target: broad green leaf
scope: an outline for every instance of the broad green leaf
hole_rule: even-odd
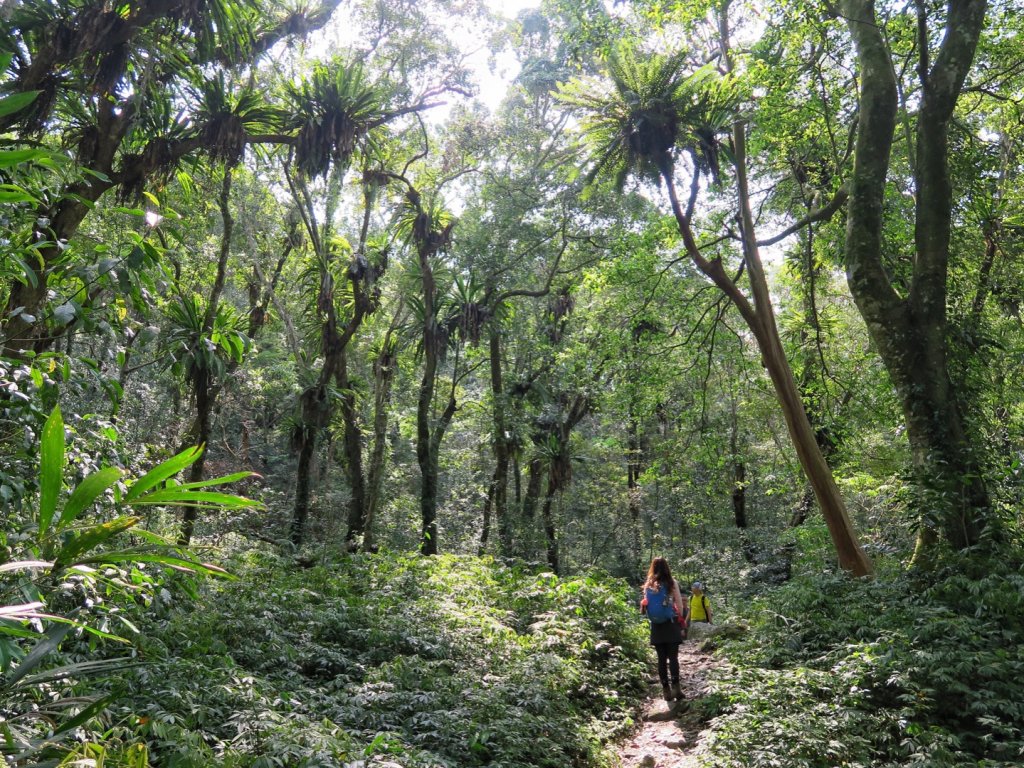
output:
[[[136,525],[142,519],[138,517],[123,516],[113,520],[93,526],[84,530],[65,543],[56,556],[54,565],[55,569],[60,569],[73,563],[84,553],[89,551],[116,535]]]
[[[259,503],[243,497],[229,494],[205,491],[183,490],[178,485],[157,490],[133,501],[133,506],[144,505],[214,506],[228,508],[242,508],[259,506]]]
[[[196,461],[203,452],[202,445],[189,448],[155,467],[131,486],[126,493],[123,500],[124,503],[130,503],[144,493]]]
[[[64,428],[59,406],[52,411],[42,430],[40,468],[39,536],[46,534],[54,515],[62,482],[65,455]]]
[[[0,184],[0,203],[17,203],[26,202],[36,204],[39,202],[37,198],[22,188],[12,184]]]
[[[15,113],[22,110],[34,101],[40,92],[36,90],[34,91],[27,91],[0,98],[0,116],[4,116]]]
[[[52,164],[53,158],[53,154],[48,151],[40,149],[24,149],[18,150],[0,151],[0,168],[5,168],[20,164],[20,163],[42,161],[48,164]]]
[[[93,473],[84,479],[74,490],[65,505],[57,525],[58,529],[76,520],[79,514],[96,500],[96,498],[117,481],[122,476],[122,471],[115,467],[106,467]]]

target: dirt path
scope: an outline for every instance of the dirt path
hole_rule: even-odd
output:
[[[702,652],[691,642],[684,642],[680,649],[679,658],[683,699],[670,705],[663,700],[660,683],[654,677],[650,689],[650,695],[645,704],[642,726],[632,739],[619,747],[618,752],[622,768],[696,768],[700,736],[705,725],[689,704],[704,695],[707,671],[715,664],[709,655]]]

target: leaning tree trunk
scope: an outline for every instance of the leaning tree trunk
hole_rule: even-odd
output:
[[[662,177],[666,184],[675,217],[687,251],[696,266],[723,291],[737,308],[757,341],[763,362],[773,386],[799,461],[814,491],[837,553],[840,566],[854,575],[871,574],[871,564],[859,544],[843,500],[831,472],[818,447],[776,327],[771,300],[754,236],[753,219],[749,206],[744,165],[745,134],[743,126],[738,126],[734,132],[735,155],[740,193],[744,251],[753,297],[753,304],[730,278],[719,258],[708,261],[697,246],[687,217],[682,210],[676,193],[672,159],[666,154],[659,163]]]
[[[750,298],[746,296],[727,273],[720,259],[706,260],[693,237],[689,219],[680,206],[675,190],[672,158],[667,153],[659,161],[659,169],[668,186],[673,211],[688,254],[698,268],[716,284],[737,308],[757,342],[763,363],[771,381],[800,464],[814,492],[837,554],[839,565],[853,575],[862,576],[872,573],[872,565],[860,545],[844,502],[829,466],[819,448],[780,338],[756,237],[747,176],[746,141],[746,123],[738,119],[733,125],[732,135],[743,252],[750,286]],[[727,72],[733,69],[730,46],[726,3],[721,7],[719,16],[721,53]]]

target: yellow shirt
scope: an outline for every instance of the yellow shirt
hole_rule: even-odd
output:
[[[705,594],[691,595],[689,599],[690,621],[709,621],[710,607]],[[704,610],[707,605],[708,611]]]

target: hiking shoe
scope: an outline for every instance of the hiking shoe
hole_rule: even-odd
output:
[[[681,690],[680,684],[677,682],[672,684],[671,691],[672,698],[679,700],[683,699],[683,694]]]
[[[664,685],[663,688],[663,697],[666,702],[671,702],[673,699],[672,691],[668,685]]]

